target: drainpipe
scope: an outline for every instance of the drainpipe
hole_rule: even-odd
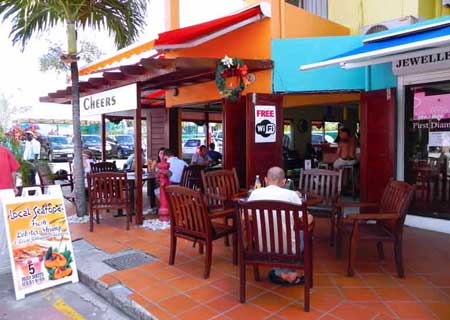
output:
[[[434,4],[435,18],[443,16],[442,15],[442,1],[440,0],[435,0]]]

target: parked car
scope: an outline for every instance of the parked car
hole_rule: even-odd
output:
[[[193,139],[189,139],[183,144],[182,149],[182,156],[184,160],[186,160],[191,161],[192,157],[198,150],[201,145],[205,144],[205,138],[191,138]]]
[[[40,141],[41,143],[41,158],[46,158],[50,162],[58,160],[65,161],[69,161],[73,159],[74,153],[74,149],[72,141],[70,138],[63,136],[52,136],[54,135],[46,137],[41,137]]]
[[[127,157],[134,153],[134,136],[132,135],[114,135],[116,136],[111,136],[109,137],[115,145],[113,146],[112,147],[112,154],[118,158],[122,159]]]
[[[100,158],[101,156],[102,145],[101,142],[101,137],[98,135],[82,135],[82,146],[83,150],[87,150],[90,151],[94,158]],[[108,142],[106,145],[106,149],[107,157],[111,157],[112,155],[112,148],[111,146]]]
[[[213,141],[211,142],[214,142],[216,147],[216,151],[217,151],[220,153],[224,152],[223,151],[223,135],[222,131],[217,131],[212,134]]]

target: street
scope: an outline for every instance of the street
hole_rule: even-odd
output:
[[[81,283],[71,284],[71,283],[48,289],[28,295],[25,299],[16,301],[14,293],[13,284],[11,274],[0,274],[0,320],[7,320],[17,319],[24,320],[61,320],[65,319],[76,320],[126,320],[130,319],[106,301],[98,296]]]

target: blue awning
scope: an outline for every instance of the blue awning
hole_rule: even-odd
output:
[[[450,46],[450,20],[446,20],[438,23],[417,27],[402,31],[385,34],[381,36],[372,36],[363,41],[363,45],[357,48],[318,62],[301,66],[300,70],[307,70],[332,65],[339,64],[344,68],[350,68],[368,65],[384,63],[405,57],[406,54],[424,49],[431,50],[438,48],[442,51],[442,47]]]

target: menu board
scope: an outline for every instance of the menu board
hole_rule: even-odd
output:
[[[78,282],[78,276],[63,198],[60,186],[50,186],[46,194],[42,194],[40,188],[24,188],[23,196],[15,197],[13,190],[0,190],[0,196],[3,219],[5,227],[10,259],[11,270],[13,277],[16,299],[23,299],[26,294],[68,282]],[[30,191],[34,191],[35,195],[29,196]]]

